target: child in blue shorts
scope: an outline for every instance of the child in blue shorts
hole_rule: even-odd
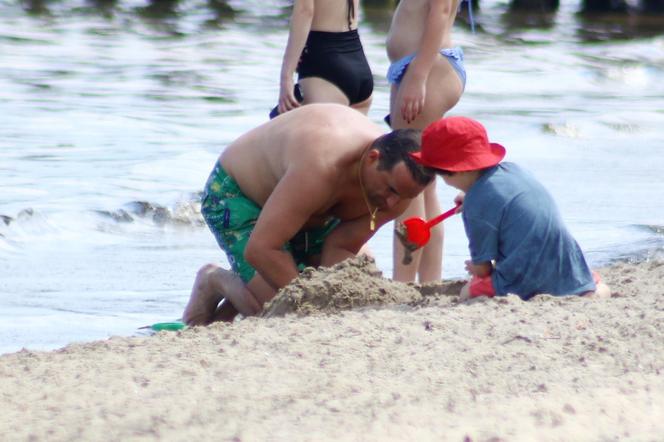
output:
[[[471,259],[466,262],[466,268],[473,278],[461,290],[461,299],[484,296],[515,294],[526,300],[538,294],[610,296],[610,290],[588,266],[579,246],[565,226],[553,199],[547,190],[529,173],[514,163],[502,161],[505,155],[505,148],[497,143],[489,143],[485,128],[478,122],[467,117],[447,117],[430,124],[423,132],[421,152],[410,154],[423,165],[436,169],[447,184],[464,192],[462,217],[469,244]]]

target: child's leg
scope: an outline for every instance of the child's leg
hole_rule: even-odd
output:
[[[431,229],[431,236],[427,246],[423,249],[420,263],[418,269],[418,276],[421,283],[440,280],[442,276],[443,252],[444,228],[444,224],[441,223]],[[424,206],[427,220],[434,218],[442,212],[440,204],[438,200],[436,189],[436,182],[434,181],[424,190]]]
[[[595,291],[591,292],[584,293],[582,296],[597,298],[607,298],[611,297],[611,292],[610,287],[603,282],[600,276],[596,271],[592,271],[593,278],[596,285]]]
[[[410,282],[416,279],[423,249],[419,249],[412,253],[412,261],[408,264],[403,264],[403,258],[406,250],[400,240],[395,236],[393,240],[393,273],[392,278],[397,281]],[[412,217],[417,217],[424,218],[426,215],[424,204],[424,196],[421,194],[412,200],[409,206],[404,213],[395,220],[395,223],[401,222],[406,219]]]
[[[600,284],[596,284],[596,289],[594,293],[593,292],[593,297],[602,298],[607,298],[611,297],[611,291],[609,286],[604,283],[598,283]]]

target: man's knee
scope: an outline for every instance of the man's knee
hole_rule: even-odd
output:
[[[202,279],[206,279],[220,267],[216,264],[210,263],[204,265],[198,270],[197,274],[197,278]]]
[[[211,291],[215,292],[219,290],[214,286],[214,276],[220,268],[217,264],[209,263],[202,266],[198,271],[196,275],[195,282],[194,290],[199,291]]]

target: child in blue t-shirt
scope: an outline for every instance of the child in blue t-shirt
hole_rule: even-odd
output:
[[[465,192],[463,199],[463,222],[468,237],[471,260],[466,261],[466,268],[472,277],[461,291],[461,298],[515,294],[526,300],[537,294],[610,296],[610,290],[588,266],[580,248],[565,226],[550,194],[531,174],[513,163],[500,161],[506,156],[504,147],[495,143],[489,143],[485,129],[479,122],[465,117],[447,117],[431,124],[423,131],[421,151],[411,155],[423,165],[436,169],[447,184]]]

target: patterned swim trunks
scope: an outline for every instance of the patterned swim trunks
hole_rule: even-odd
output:
[[[234,272],[238,274],[245,283],[252,279],[256,271],[244,258],[244,251],[251,235],[262,208],[244,195],[235,180],[226,173],[217,161],[207,181],[203,194],[201,211],[206,222],[220,246],[226,254]],[[284,249],[292,254],[300,270],[306,266],[310,257],[321,254],[324,241],[331,231],[339,224],[339,219],[331,218],[324,226],[299,232],[296,236],[284,245]]]

